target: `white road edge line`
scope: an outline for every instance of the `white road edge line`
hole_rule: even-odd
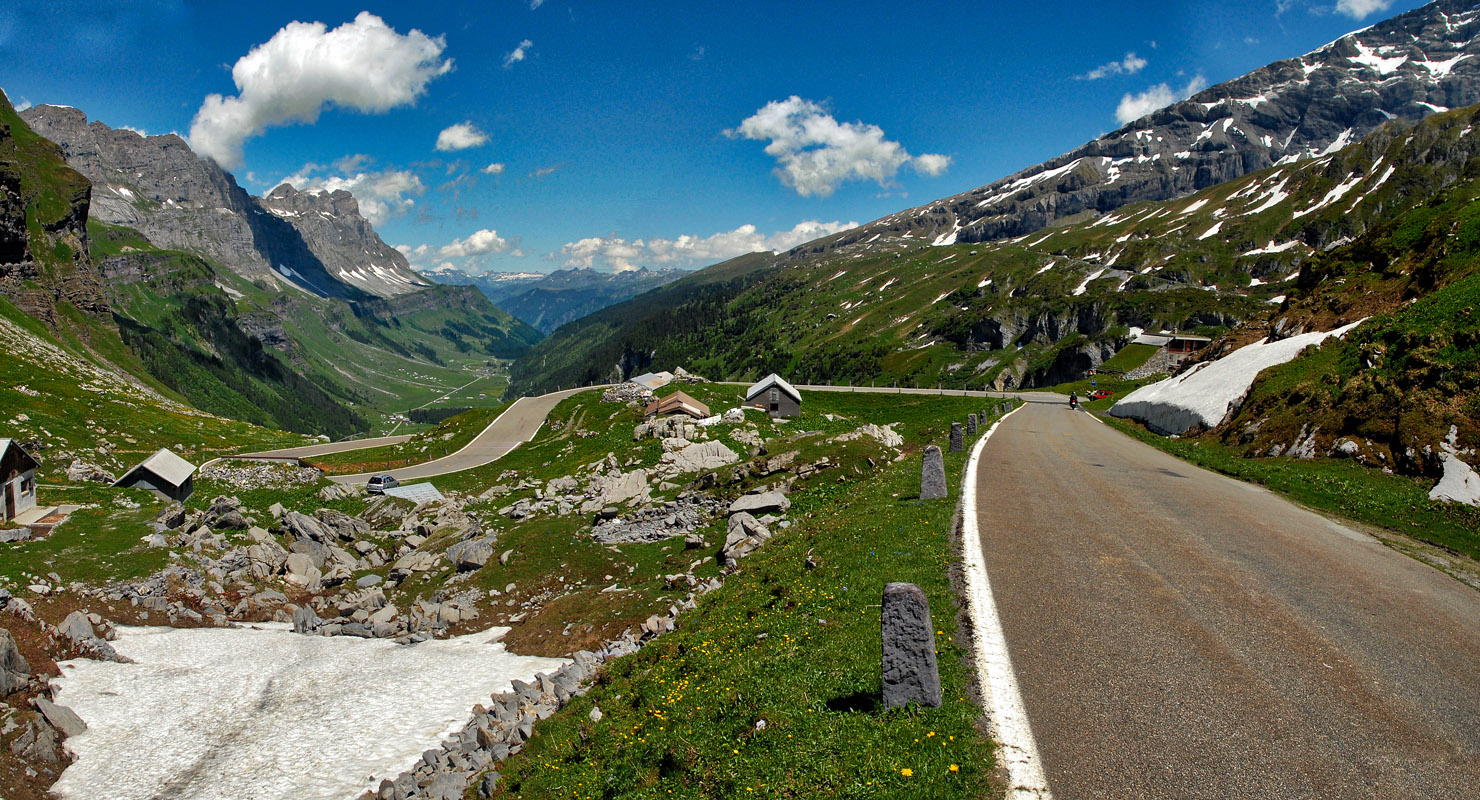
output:
[[[976,643],[975,657],[979,680],[987,705],[993,736],[999,747],[998,756],[1007,770],[1010,783],[1005,799],[1032,798],[1039,800],[1053,800],[1018,685],[987,573],[977,521],[976,485],[978,464],[986,443],[1002,422],[1025,406],[1020,405],[996,422],[975,444],[965,470],[962,493],[963,542],[966,584]]]

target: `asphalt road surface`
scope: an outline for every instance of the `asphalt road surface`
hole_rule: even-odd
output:
[[[243,454],[230,458],[304,458],[377,447],[398,444],[413,438],[411,434],[328,443]]]
[[[1002,424],[984,447],[977,478],[979,533],[1007,646],[1051,791],[1059,798],[1480,798],[1480,593],[1359,533],[1290,504],[1267,491],[1189,466],[1063,405],[1029,404]]]
[[[601,387],[579,387],[573,389],[517,400],[467,445],[449,456],[413,466],[366,474],[330,476],[330,480],[343,484],[365,484],[372,475],[389,474],[404,483],[482,466],[495,460],[534,437],[550,412],[562,400],[580,392],[593,390],[600,391]]]

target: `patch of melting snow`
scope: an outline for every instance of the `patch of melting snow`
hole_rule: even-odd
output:
[[[1247,216],[1261,213],[1284,201],[1290,196],[1283,190],[1290,177],[1286,176],[1266,194],[1260,196],[1265,200],[1260,205],[1247,211],[1241,213],[1240,216]]]
[[[1218,234],[1221,229],[1222,221],[1220,220],[1206,231],[1197,237],[1198,240],[1204,240]]]
[[[297,635],[285,624],[263,624],[249,628],[219,629],[121,628],[113,647],[136,662],[125,664],[78,659],[63,663],[58,701],[73,708],[89,727],[66,744],[78,757],[52,789],[63,798],[210,800],[352,798],[413,766],[420,755],[465,725],[472,706],[510,688],[512,679],[530,680],[536,672],[558,669],[565,660],[513,655],[495,640],[506,628],[405,647],[386,640]]]
[[[1055,261],[1051,261],[1046,264],[1038,269],[1034,274],[1039,275],[1051,269],[1055,266],[1056,262]]]
[[[1354,38],[1353,45],[1358,51],[1359,55],[1354,57],[1348,57],[1348,61],[1373,69],[1381,75],[1387,75],[1397,70],[1400,66],[1409,60],[1405,55],[1392,58],[1382,58],[1375,49],[1368,47]]]
[[[1072,293],[1075,296],[1083,295],[1087,290],[1089,283],[1102,275],[1106,271],[1105,267],[1088,274]]]
[[[1180,435],[1197,424],[1210,429],[1223,422],[1241,401],[1260,372],[1265,368],[1290,361],[1308,346],[1319,343],[1330,337],[1343,337],[1364,320],[1360,320],[1335,330],[1303,334],[1271,343],[1261,340],[1214,361],[1204,362],[1181,374],[1137,389],[1118,402],[1110,411],[1113,416],[1140,419],[1163,432]]]
[[[1205,206],[1209,202],[1209,198],[1205,198],[1198,200],[1184,208],[1177,216],[1185,216],[1194,212]]]
[[[1441,106],[1422,101],[1416,101],[1416,104],[1427,108],[1434,113],[1442,113],[1451,110],[1447,107]]]
[[[1266,254],[1281,253],[1289,250],[1302,244],[1299,240],[1292,240],[1282,243],[1276,244],[1272,239],[1269,244],[1264,247],[1244,252],[1240,255],[1245,257]]]
[[[1280,305],[1287,299],[1287,295],[1278,295],[1267,300],[1266,303],[1274,305]]]
[[[1330,190],[1321,201],[1306,209],[1294,212],[1293,218],[1298,218],[1315,212],[1339,200],[1367,176],[1358,173]]]

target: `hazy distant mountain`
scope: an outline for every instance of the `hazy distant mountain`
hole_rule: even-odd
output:
[[[560,270],[549,274],[524,272],[516,273],[496,272],[473,276],[447,265],[419,272],[424,277],[445,285],[477,285],[495,305],[544,333],[549,333],[562,325],[680,278],[689,273],[678,269],[650,270],[645,268],[617,273],[608,273],[587,269]]]

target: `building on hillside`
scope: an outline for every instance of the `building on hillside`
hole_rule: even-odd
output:
[[[1172,333],[1166,347],[1168,352],[1179,355],[1188,355],[1196,352],[1204,348],[1212,341],[1210,337]]]
[[[35,472],[40,464],[20,444],[9,438],[0,438],[0,522],[8,522],[21,513],[36,506],[36,485]]]
[[[746,394],[745,405],[767,411],[774,418],[792,418],[800,415],[801,396],[798,390],[785,380],[773,373],[750,387]]]
[[[657,416],[666,416],[676,414],[686,414],[696,419],[705,419],[711,415],[708,406],[696,400],[682,391],[678,391],[661,398],[656,398],[649,402],[646,408],[646,417],[651,418]]]
[[[130,470],[115,482],[112,486],[122,488],[138,487],[153,491],[157,495],[167,500],[184,501],[193,493],[193,478],[197,468],[168,449],[161,449]]]
[[[674,376],[672,372],[663,371],[655,373],[651,372],[630,378],[630,382],[636,383],[650,390],[655,390],[667,385],[674,380]]]

